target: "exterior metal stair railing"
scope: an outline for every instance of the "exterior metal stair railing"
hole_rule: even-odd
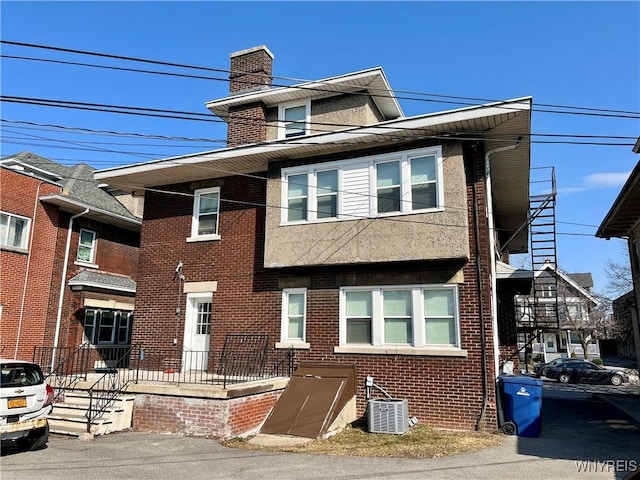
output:
[[[67,391],[74,390],[75,386],[79,381],[87,379],[87,368],[88,358],[89,354],[84,344],[72,350],[62,347],[34,347],[33,357],[33,361],[41,365],[47,365],[45,360],[56,359],[56,362],[49,366],[50,371],[46,376],[47,381],[54,389],[53,403],[56,403]]]
[[[87,432],[90,433],[92,424],[103,417],[106,412],[116,401],[118,397],[126,388],[131,381],[129,378],[120,375],[116,368],[111,368],[104,373],[102,377],[95,382],[88,390],[89,400],[89,406],[86,413],[87,423]],[[117,360],[116,365],[128,358],[131,351],[127,349],[123,355]]]

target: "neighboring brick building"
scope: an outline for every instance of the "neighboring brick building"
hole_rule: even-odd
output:
[[[140,165],[96,171],[96,178],[145,198],[133,342],[156,347],[211,351],[217,358],[227,333],[269,333],[272,348],[295,347],[299,361],[343,362],[357,365],[358,411],[365,409],[365,377],[369,375],[394,397],[408,399],[411,415],[430,425],[467,429],[496,426],[495,381],[500,365],[500,350],[516,352],[515,335],[508,345],[498,345],[498,289],[509,281],[496,282],[496,263],[527,250],[529,146],[518,139],[530,135],[530,97],[405,118],[380,67],[290,87],[271,88],[272,54],[263,46],[231,54],[230,97],[207,103],[208,109],[228,122],[228,148]],[[513,311],[501,321],[514,323]],[[501,258],[494,253],[507,246]]]
[[[0,184],[2,193],[0,197],[0,266],[0,333],[3,357],[31,359],[35,347],[77,347],[83,343],[98,344],[128,343],[134,303],[141,219],[133,214],[137,201],[123,192],[99,187],[93,178],[93,168],[83,164],[68,167],[27,152],[2,158],[0,162]]]

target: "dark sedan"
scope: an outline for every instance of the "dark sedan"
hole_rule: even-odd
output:
[[[534,365],[533,369],[535,375],[540,376],[547,376],[547,372],[549,368],[554,367],[560,365],[565,362],[574,361],[575,359],[568,357],[560,357],[546,363],[539,363]]]
[[[567,383],[571,382],[580,383],[588,383],[611,384],[617,386],[629,381],[629,377],[622,371],[606,369],[587,360],[573,360],[547,368],[546,377],[557,380],[562,383]]]

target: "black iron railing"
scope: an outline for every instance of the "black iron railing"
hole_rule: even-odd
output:
[[[88,374],[101,374],[100,378],[91,388],[98,390],[116,388],[121,389],[130,383],[155,383],[221,385],[224,389],[230,384],[246,382],[275,377],[291,377],[295,364],[295,353],[294,349],[268,349],[266,336],[234,335],[227,339],[221,355],[216,356],[213,351],[194,351],[177,348],[158,348],[139,345],[113,346],[103,346],[83,345],[74,349],[63,347],[35,347],[32,360],[44,367],[44,371],[52,371],[48,375],[49,383],[61,392],[72,390],[79,381],[89,379]],[[112,377],[117,376],[117,383]]]

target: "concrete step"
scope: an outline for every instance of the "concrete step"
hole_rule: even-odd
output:
[[[51,432],[60,434],[76,436],[86,432],[87,420],[86,416],[74,415],[61,415],[49,414],[48,419]],[[105,419],[103,418],[95,422],[92,422],[90,430],[94,435],[100,435],[108,433],[112,430],[111,427],[114,423],[109,419]]]

